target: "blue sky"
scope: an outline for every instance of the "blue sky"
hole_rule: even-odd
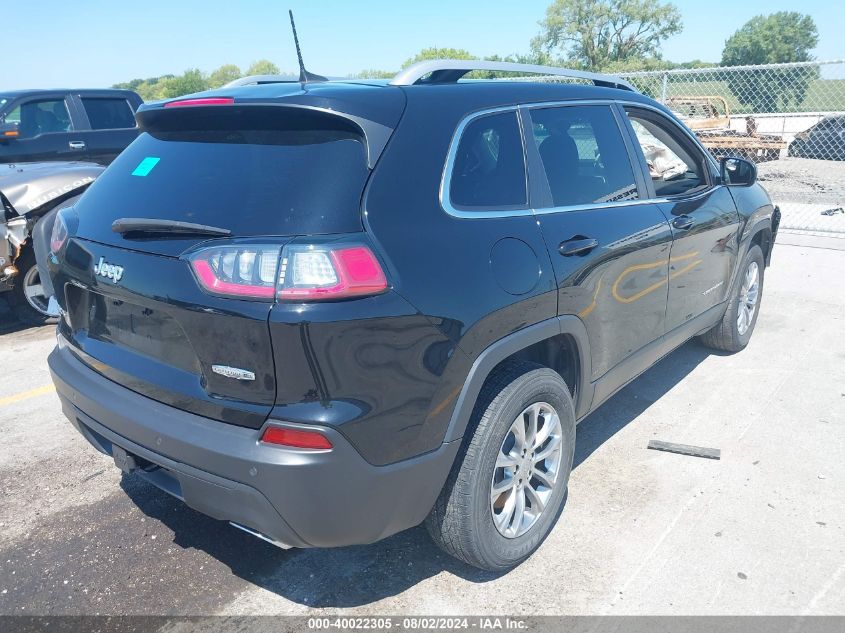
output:
[[[5,10],[1,36],[5,55],[0,68],[0,89],[58,87],[99,87],[134,78],[181,72],[193,66],[209,72],[223,63],[235,63],[245,69],[255,59],[270,58],[283,69],[296,69],[295,54],[285,9],[293,8],[306,62],[311,71],[340,77],[367,68],[393,69],[425,46],[448,46],[464,48],[477,55],[525,53],[550,0],[427,0],[412,3],[380,0],[361,2],[334,0],[237,0],[229,3],[216,0],[42,0],[38,2],[19,2]],[[797,10],[812,15],[819,29],[820,43],[814,54],[820,59],[845,59],[842,30],[845,25],[845,3],[828,0],[781,1],[777,0],[676,0],[684,19],[684,31],[664,44],[664,57],[678,62],[694,58],[718,62],[725,39],[753,15],[784,10]]]

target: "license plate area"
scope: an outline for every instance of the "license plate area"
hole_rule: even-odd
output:
[[[183,330],[177,321],[164,310],[96,292],[92,290],[74,285],[68,285],[66,292],[70,325],[75,340],[79,341],[88,338],[132,351],[193,374],[200,374],[200,368],[195,354]]]

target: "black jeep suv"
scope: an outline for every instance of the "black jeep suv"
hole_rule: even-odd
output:
[[[369,543],[423,522],[443,549],[481,569],[502,570],[520,563],[540,545],[562,510],[572,465],[576,423],[634,378],[693,335],[723,351],[744,349],[754,328],[778,217],[751,164],[735,158],[717,163],[667,109],[614,77],[490,62],[437,61],[411,67],[386,84],[343,82],[272,84],[232,88],[142,107],[136,116],[143,133],[91,186],[74,208],[61,211],[51,239],[51,274],[62,310],[57,346],[48,359],[65,414],[87,439],[127,473],[134,473],[202,512],[285,547],[323,547]],[[565,83],[459,79],[477,69],[566,75]]]

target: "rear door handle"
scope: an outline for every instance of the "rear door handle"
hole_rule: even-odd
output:
[[[581,236],[575,236],[559,244],[559,251],[562,256],[569,256],[585,254],[597,247],[599,243],[598,240]]]
[[[691,228],[694,223],[694,219],[687,215],[681,215],[672,220],[672,226],[677,229],[682,230],[687,230]]]
[[[70,141],[69,144],[69,148],[73,150],[84,150],[86,146],[85,142],[83,141]]]

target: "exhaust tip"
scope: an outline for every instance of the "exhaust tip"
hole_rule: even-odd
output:
[[[230,525],[260,539],[270,543],[282,549],[287,550],[292,548],[292,546],[281,542],[258,531],[238,523],[229,521]]]

